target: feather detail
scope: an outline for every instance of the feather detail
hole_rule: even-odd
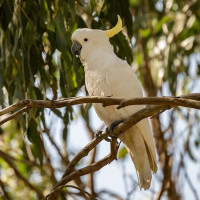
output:
[[[140,187],[140,189],[148,189],[150,186],[152,177],[151,172],[151,157],[148,153],[148,148],[145,143],[144,139],[141,133],[141,132],[137,126],[133,126],[123,134],[120,136],[119,137],[120,139],[125,145],[129,154],[130,154],[132,160],[135,166],[139,183]]]

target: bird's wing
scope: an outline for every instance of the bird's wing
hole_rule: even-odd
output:
[[[131,98],[143,96],[142,91],[142,89],[138,80],[135,74],[128,64],[123,61],[119,59],[115,62],[110,63],[109,69],[107,71],[106,77],[106,81],[109,87],[111,95],[115,97]],[[150,125],[148,119],[143,119],[145,120],[142,120],[136,125],[143,137],[151,158],[151,163],[153,171],[156,172],[157,170],[156,160],[155,149]],[[118,111],[119,116],[124,119],[133,114],[139,110],[145,107],[144,105],[133,105],[135,106],[130,106],[123,108]]]

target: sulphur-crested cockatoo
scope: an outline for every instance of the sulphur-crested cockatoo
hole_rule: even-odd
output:
[[[113,28],[106,31],[84,28],[78,29],[73,33],[72,38],[73,43],[72,46],[72,50],[73,54],[79,55],[81,61],[84,67],[85,75],[85,81],[86,87],[90,96],[101,96],[105,97],[109,96],[114,97],[122,97],[127,99],[137,97],[143,97],[141,86],[133,70],[127,63],[116,56],[110,43],[109,39],[122,30],[122,21],[118,15],[118,24]],[[155,173],[157,172],[157,167],[155,149],[150,125],[148,119],[144,119],[123,133],[119,137],[126,147],[128,152],[130,155],[136,169],[139,182],[140,188],[148,189],[151,183],[152,175],[151,170]],[[143,105],[129,106],[118,110],[115,106],[104,107],[100,104],[93,104],[94,107],[99,118],[104,121],[107,126],[118,120],[126,119],[128,117],[144,107]]]

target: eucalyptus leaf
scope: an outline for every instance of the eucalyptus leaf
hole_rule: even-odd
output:
[[[119,150],[118,155],[118,159],[124,159],[128,153],[126,148],[124,147],[123,147]]]
[[[37,123],[35,119],[31,118],[28,125],[27,134],[28,138],[32,144],[31,145],[31,149],[33,154],[36,159],[38,158],[41,166],[43,163],[43,154],[41,144],[41,139],[37,129]]]

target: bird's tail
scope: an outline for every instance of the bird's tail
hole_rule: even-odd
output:
[[[143,188],[145,190],[146,190],[150,187],[151,183],[152,176],[151,171],[151,167],[150,169],[148,158],[145,158],[144,161],[144,165],[140,168],[137,169],[136,167],[137,175],[140,187],[141,190]],[[134,160],[133,156],[131,155],[132,160]]]
[[[145,143],[143,136],[140,132],[140,130],[136,127],[138,126],[134,126],[121,135],[120,138],[121,140],[125,145],[129,154],[130,154],[132,160],[135,166],[139,183],[140,187],[140,189],[145,189],[145,190],[149,188],[151,184],[152,174],[151,170],[155,171],[154,170],[152,166],[152,160],[151,155],[149,152],[149,150]]]

